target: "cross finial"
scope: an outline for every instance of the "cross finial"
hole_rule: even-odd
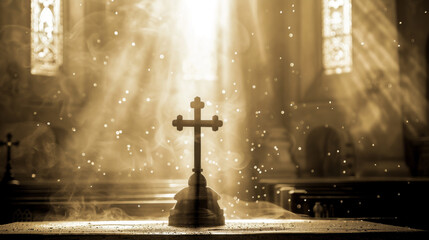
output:
[[[203,106],[205,106],[203,101],[202,103],[200,97],[196,97],[193,99],[195,100],[190,103],[190,107],[196,109],[201,109],[205,107]]]
[[[201,120],[201,109],[204,108],[204,104],[199,97],[195,97],[194,101],[190,102],[190,107],[194,109],[194,120],[183,120],[183,115],[178,115],[176,120],[173,120],[172,124],[180,131],[183,130],[183,127],[194,127],[194,167],[193,172],[202,172],[201,165],[201,127],[212,127],[212,131],[217,131],[219,127],[223,126],[223,122],[219,119],[217,115],[213,115],[212,120]]]

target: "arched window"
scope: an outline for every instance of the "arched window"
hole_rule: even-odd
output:
[[[351,0],[323,0],[323,62],[324,72],[327,74],[338,74],[348,72],[350,72],[352,68],[352,42],[351,29],[352,25],[351,16]]]
[[[62,50],[62,40],[63,28],[61,12],[62,12],[61,5],[61,0],[31,0],[31,28],[32,32],[31,39],[31,74],[50,76],[54,75],[58,68],[62,63],[63,59]]]

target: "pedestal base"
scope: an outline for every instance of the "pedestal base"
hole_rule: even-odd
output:
[[[189,187],[183,189],[176,194],[174,199],[178,201],[177,202],[174,208],[170,210],[170,216],[168,225],[182,227],[197,227],[220,226],[225,224],[225,219],[223,215],[223,211],[219,206],[217,202],[220,198],[220,197],[215,191],[210,188],[206,187],[206,181],[204,177],[201,173],[194,173],[188,181]]]
[[[4,176],[0,183],[0,184],[4,186],[8,185],[12,186],[16,186],[20,185],[20,182],[12,177],[13,176],[7,175],[5,176]]]
[[[197,212],[190,213],[178,212],[173,209],[170,214],[168,225],[170,226],[183,227],[202,227],[221,226],[225,224],[225,220],[224,216],[211,212],[206,209],[201,209]],[[220,211],[223,214],[223,210]]]

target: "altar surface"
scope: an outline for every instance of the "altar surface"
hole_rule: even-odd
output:
[[[0,239],[184,239],[302,239],[419,239],[429,239],[429,232],[412,228],[400,227],[358,220],[295,220],[254,219],[250,220],[227,220],[225,226],[204,228],[181,228],[168,226],[167,221],[152,221],[148,220],[142,221],[74,221],[68,222],[64,221],[48,222],[19,222],[0,225]]]

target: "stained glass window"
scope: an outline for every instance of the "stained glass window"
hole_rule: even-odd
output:
[[[31,0],[31,27],[32,31],[31,40],[31,73],[37,75],[42,75],[51,76],[55,74],[58,68],[62,63],[62,33],[61,0]]]
[[[325,74],[337,74],[351,71],[352,65],[352,56],[351,17],[351,0],[323,0],[323,63]]]

